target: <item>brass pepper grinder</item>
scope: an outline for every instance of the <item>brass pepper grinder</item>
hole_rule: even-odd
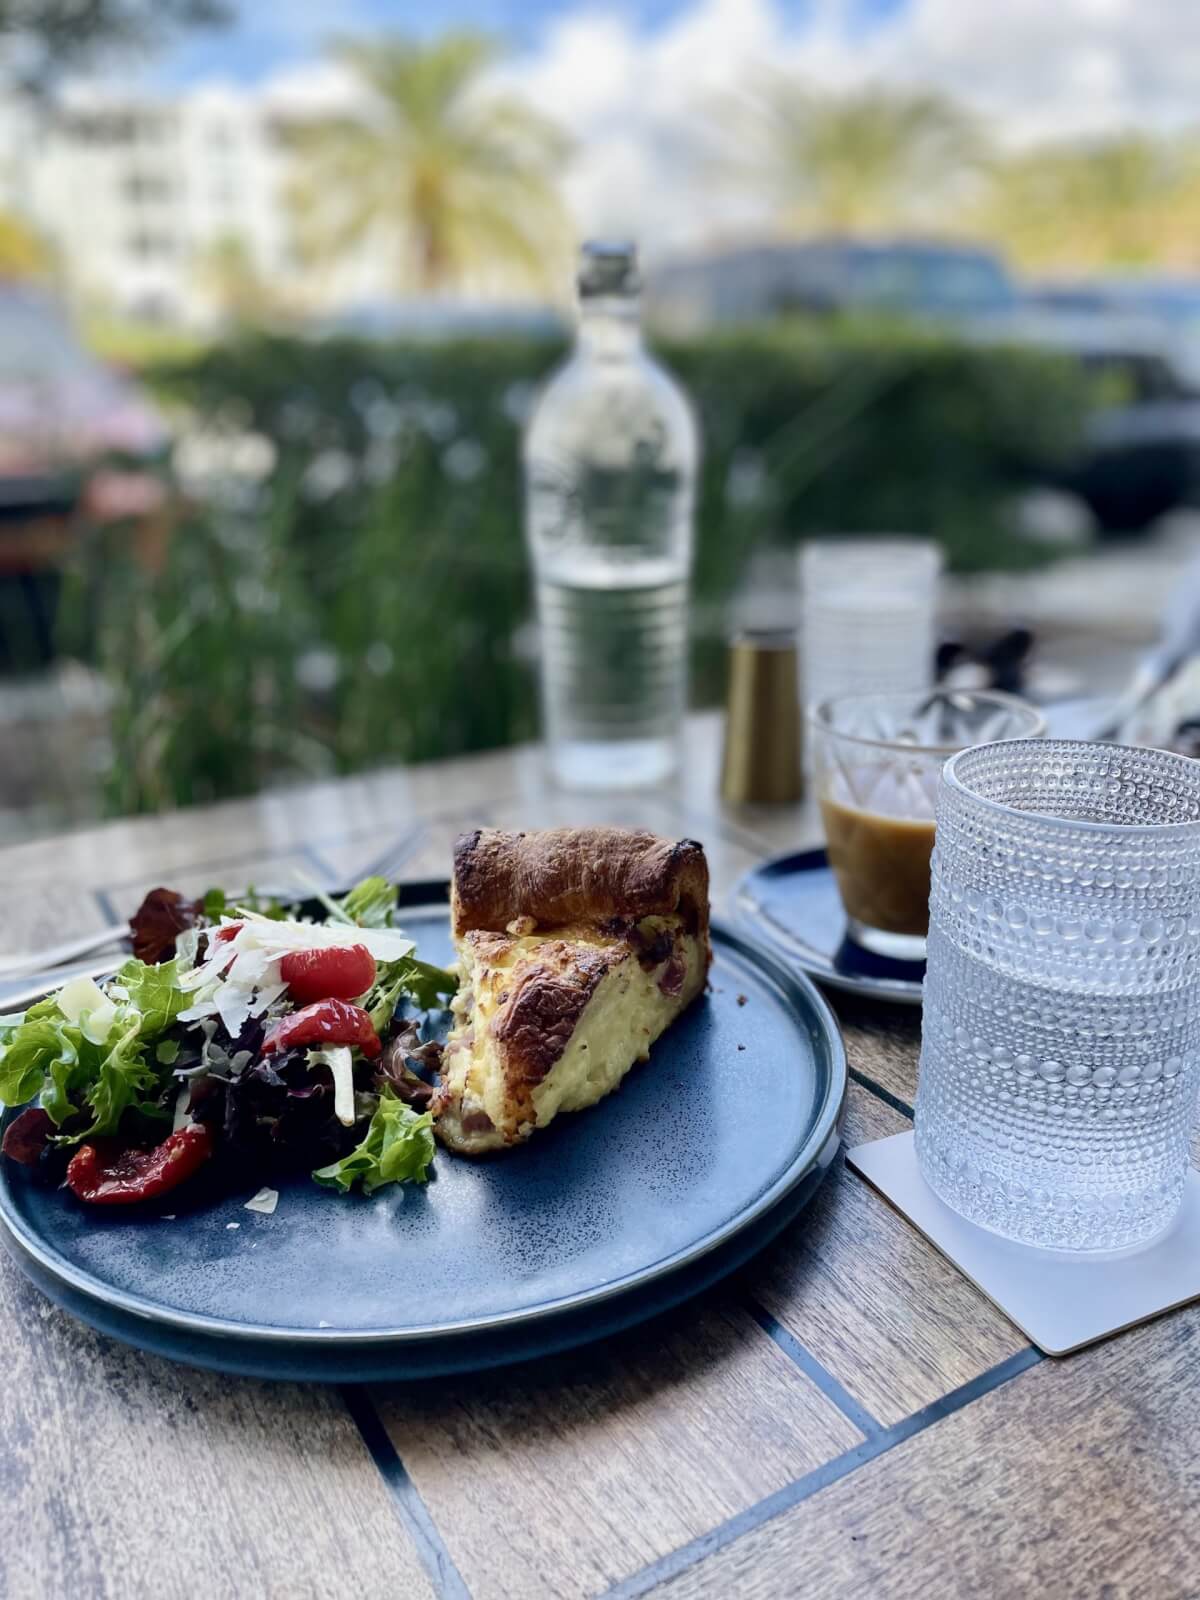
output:
[[[801,725],[798,690],[798,653],[795,633],[780,631],[747,631],[735,636],[730,645],[727,714],[721,781],[721,796],[728,804],[784,805],[800,800],[803,790],[800,755]]]

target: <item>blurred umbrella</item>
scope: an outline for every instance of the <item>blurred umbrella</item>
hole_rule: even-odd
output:
[[[293,129],[293,139],[303,168],[293,193],[301,246],[313,260],[336,260],[371,238],[385,237],[393,252],[397,289],[431,292],[455,285],[480,268],[501,269],[532,282],[547,282],[566,233],[555,180],[569,148],[557,127],[515,96],[488,89],[484,77],[497,59],[497,47],[488,37],[456,31],[427,44],[394,37],[339,45],[335,54],[362,81],[365,112]]]

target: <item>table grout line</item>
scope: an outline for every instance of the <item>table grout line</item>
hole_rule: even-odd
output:
[[[773,1315],[751,1298],[746,1310],[777,1347],[864,1436],[864,1442],[789,1484],[702,1536],[646,1567],[606,1591],[611,1600],[642,1595],[770,1520],[995,1388],[1042,1358],[1031,1346],[891,1427],[885,1429]],[[370,1398],[358,1386],[344,1385],[341,1390],[344,1403],[392,1499],[398,1516],[412,1539],[439,1600],[471,1600],[470,1591]],[[454,819],[458,810],[429,816],[390,844],[382,860],[414,854],[430,825]],[[911,1121],[914,1109],[867,1075],[851,1067],[849,1075],[855,1082]],[[302,856],[323,873],[334,876],[311,842],[293,841],[288,851]],[[750,841],[747,834],[711,819],[720,834],[745,849]],[[91,890],[103,914],[116,920],[109,887]],[[320,837],[321,844],[345,844],[369,829]],[[212,865],[255,860],[258,851]],[[195,871],[207,863],[202,862],[180,870]]]
[[[401,1458],[373,1402],[365,1389],[357,1385],[345,1384],[340,1387],[341,1397],[391,1497],[398,1516],[412,1540],[438,1600],[472,1600],[471,1591],[459,1571],[424,1500]]]
[[[915,1113],[912,1105],[904,1101],[859,1069],[851,1066],[848,1070],[848,1075],[854,1082],[910,1121],[914,1120]]]
[[[792,1333],[769,1311],[751,1296],[746,1303],[747,1312],[778,1348],[867,1439],[872,1439],[887,1431],[884,1425],[856,1400],[829,1369]]]
[[[856,1446],[789,1483],[695,1539],[605,1590],[603,1600],[636,1600],[795,1507],[938,1422],[997,1389],[1045,1359],[1034,1346],[1026,1346],[1002,1362]]]

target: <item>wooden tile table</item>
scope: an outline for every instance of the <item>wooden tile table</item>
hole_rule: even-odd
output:
[[[0,1259],[0,1343],[6,1366],[0,1407],[0,1593],[10,1600],[104,1597],[337,1597],[341,1600],[609,1596],[1026,1597],[1180,1600],[1200,1594],[1200,1309],[1192,1307],[1059,1363],[1045,1359],[876,1195],[839,1166],[807,1214],[736,1280],[668,1317],[593,1349],[473,1379],[367,1389],[278,1386],[199,1373],[110,1343],[53,1308]],[[755,859],[814,839],[807,813],[729,814],[716,803],[716,725],[695,721],[686,783],[641,797],[583,800],[547,791],[536,752],[523,750],[363,778],[167,817],[121,822],[0,852],[5,909],[0,950],[27,948],[130,910],[146,885],[281,884],[296,870],[334,884],[386,858],[399,878],[445,877],[451,839],[465,825],[626,819],[705,840],[719,900]],[[909,1124],[919,1028],[914,1014],[836,998],[852,1069],[847,1139],[879,1136]]]

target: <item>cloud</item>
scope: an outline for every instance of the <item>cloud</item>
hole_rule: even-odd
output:
[[[1104,130],[1131,125],[1168,129],[1186,124],[1196,117],[1195,85],[1200,79],[1200,9],[1190,0],[1006,0],[1001,6],[981,0],[914,0],[913,5],[869,36],[861,55],[861,71],[886,79],[933,84],[968,99],[998,122],[1000,131],[1018,139]]]
[[[812,82],[837,87],[872,82],[940,87],[978,109],[1000,138],[1014,143],[1135,126],[1164,130],[1186,126],[1198,117],[1195,86],[1200,80],[1200,3],[1188,0],[911,0],[868,22],[860,0],[810,0],[800,21],[788,21],[772,0],[700,0],[654,31],[642,30],[616,10],[580,9],[551,22],[536,48],[505,68],[501,77],[566,126],[577,140],[578,154],[566,188],[580,232],[628,231],[657,255],[746,229],[761,220],[752,199],[717,193],[693,155],[700,138],[722,129],[714,106],[763,66],[785,66]]]
[[[538,51],[506,67],[496,76],[563,124],[576,140],[578,154],[567,180],[567,198],[582,233],[632,233],[660,251],[728,229],[735,220],[750,220],[756,211],[724,196],[717,202],[697,165],[696,151],[715,108],[771,56],[783,33],[771,0],[704,0],[653,33],[642,33],[614,13],[579,11],[551,24]]]

